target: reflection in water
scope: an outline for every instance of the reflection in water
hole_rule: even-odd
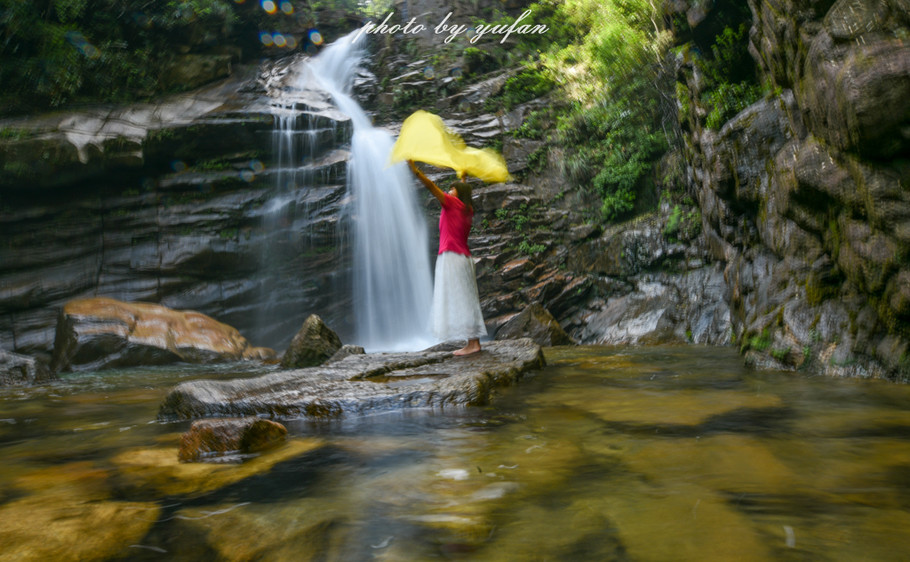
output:
[[[910,387],[874,381],[825,379],[746,371],[733,350],[677,347],[631,349],[582,347],[547,350],[548,367],[515,387],[504,389],[492,406],[441,412],[405,411],[328,422],[290,421],[291,443],[241,466],[177,464],[175,446],[187,424],[154,423],[157,407],[169,387],[180,380],[254,375],[253,367],[152,369],[72,376],[59,384],[0,392],[0,541],[4,546],[0,558],[42,559],[79,556],[113,559],[417,560],[443,558],[490,560],[805,560],[891,560],[910,550]]]

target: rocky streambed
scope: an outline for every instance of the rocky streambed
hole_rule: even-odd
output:
[[[374,409],[366,415],[286,420],[287,438],[273,447],[242,456],[242,463],[179,463],[178,448],[190,421],[162,422],[155,419],[170,387],[217,379],[230,386],[277,375],[276,367],[249,362],[68,373],[51,385],[0,389],[0,558],[21,560],[80,559],[178,560],[323,559],[430,559],[459,557],[488,560],[547,559],[725,560],[838,559],[892,560],[910,547],[906,486],[909,387],[877,381],[804,377],[745,369],[735,349],[691,346],[614,347],[577,346],[545,349],[547,365],[518,384],[496,389],[496,399],[481,407]]]

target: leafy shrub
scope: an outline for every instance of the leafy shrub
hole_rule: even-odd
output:
[[[500,94],[487,100],[486,107],[490,109],[501,107],[507,111],[518,105],[542,96],[553,90],[556,84],[545,71],[535,68],[528,68],[509,78],[504,85]]]
[[[732,84],[728,83],[721,83],[712,91],[705,96],[706,102],[712,108],[706,119],[706,126],[710,129],[716,130],[721,128],[725,123],[737,114],[761,98],[761,88],[757,85],[746,82]]]
[[[561,122],[559,128],[561,143],[568,148],[562,169],[575,184],[594,191],[602,199],[601,216],[609,222],[626,215],[633,210],[639,191],[645,188],[656,158],[665,151],[668,145],[656,115],[656,94],[645,81],[640,80],[615,93],[613,97],[604,99],[590,107],[578,107]]]
[[[158,81],[161,71],[174,55],[190,50],[199,52],[217,46],[227,38],[248,50],[260,46],[256,30],[274,28],[285,14],[268,15],[257,2],[241,3],[228,0],[171,0],[156,2],[145,0],[52,0],[37,2],[26,0],[0,0],[0,77],[6,110],[24,111],[58,106],[80,98],[113,101],[140,99],[162,91],[164,86]],[[296,2],[297,8],[305,8],[304,3]]]
[[[534,255],[542,252],[546,250],[547,246],[543,244],[531,244],[526,238],[520,242],[518,247],[518,251],[526,255]]]
[[[682,217],[682,211],[678,204],[676,205],[668,219],[668,222],[663,232],[666,237],[675,237],[679,230]]]
[[[467,47],[462,54],[465,75],[471,76],[483,74],[495,70],[499,67],[500,62],[486,50],[482,50],[475,47]]]
[[[762,91],[756,80],[753,61],[748,51],[748,26],[744,22],[735,28],[728,26],[716,37],[711,49],[711,58],[699,60],[699,66],[708,78],[709,86],[702,94],[702,99],[710,109],[705,124],[709,129],[717,130],[732,117],[759,99]]]

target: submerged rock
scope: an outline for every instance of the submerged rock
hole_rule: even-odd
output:
[[[111,460],[118,471],[117,493],[133,498],[159,498],[163,495],[196,497],[225,487],[248,478],[266,473],[277,464],[317,451],[324,446],[324,441],[314,438],[288,440],[285,445],[269,451],[241,464],[193,463],[182,463],[178,460],[177,449],[172,447],[162,448],[133,449],[122,452]]]
[[[525,308],[524,310],[501,326],[495,335],[497,340],[509,339],[519,337],[528,337],[540,346],[551,346],[571,344],[575,342],[568,335],[548,310],[538,303],[533,303]]]
[[[194,422],[189,431],[183,434],[178,455],[179,460],[183,462],[197,462],[232,454],[250,454],[273,447],[284,441],[287,435],[287,429],[281,424],[267,420],[254,418],[230,419],[202,420]]]
[[[0,386],[26,385],[53,379],[53,375],[44,364],[31,357],[27,356],[0,350]]]
[[[493,387],[511,384],[529,370],[542,367],[545,361],[539,345],[526,338],[488,343],[481,353],[462,357],[438,351],[352,355],[331,365],[269,374],[262,377],[229,381],[193,381],[180,384],[169,393],[159,411],[159,419],[167,420],[222,416],[267,416],[284,419],[309,417],[322,418],[361,414],[371,411],[421,407],[477,405],[488,403]]]
[[[270,350],[255,348],[234,328],[195,311],[175,311],[159,305],[143,303],[128,303],[101,297],[70,301],[64,306],[58,321],[53,364],[56,371],[78,371],[142,365],[156,365],[178,362],[203,363],[229,361],[267,357],[275,354]]]
[[[311,314],[297,333],[282,358],[281,362],[282,366],[290,368],[310,367],[319,365],[325,362],[341,349],[342,343],[337,334],[328,327],[318,315]]]
[[[52,465],[35,469],[21,476],[8,478],[9,474],[15,475],[17,471],[4,474],[0,506],[0,560],[34,561],[55,560],[105,560],[121,558],[131,553],[130,546],[139,543],[160,516],[161,506],[157,503],[111,498],[109,469],[88,461],[79,461]],[[5,458],[6,469],[10,465]]]

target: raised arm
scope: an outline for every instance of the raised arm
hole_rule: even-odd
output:
[[[445,193],[417,167],[412,160],[407,160],[408,164],[411,170],[426,188],[427,190],[431,192],[438,201],[443,205],[445,198]]]

